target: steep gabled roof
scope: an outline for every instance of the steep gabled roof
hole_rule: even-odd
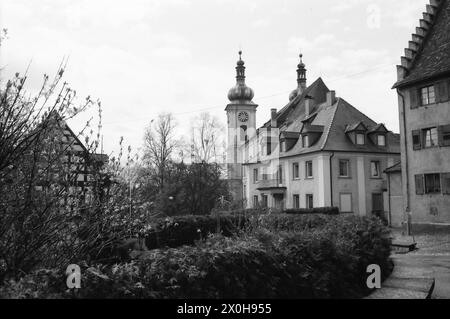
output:
[[[416,28],[416,32],[412,37],[412,41],[409,42],[409,47],[405,49],[405,55],[401,59],[402,64],[398,66],[398,81],[394,84],[394,88],[401,87],[421,81],[431,79],[446,74],[450,74],[450,0],[431,0],[429,5],[426,6],[426,11],[423,15],[423,19],[420,20],[420,26]]]
[[[319,78],[306,88],[304,92],[296,97],[285,106],[281,110],[277,112],[277,127],[281,127],[285,122],[287,125],[287,130],[294,131],[300,131],[296,129],[289,128],[289,121],[293,119],[297,119],[299,114],[305,114],[305,97],[308,96],[313,99],[312,105],[319,104],[323,103],[326,99],[326,95],[329,90],[320,76]],[[270,120],[262,126],[263,127],[270,127]]]

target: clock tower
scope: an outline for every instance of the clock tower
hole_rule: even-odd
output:
[[[242,164],[247,160],[244,157],[244,152],[247,141],[256,136],[256,110],[258,105],[253,102],[254,91],[245,84],[245,69],[244,62],[241,57],[243,51],[239,51],[239,57],[236,68],[236,85],[228,91],[228,98],[230,102],[225,109],[227,113],[228,142],[227,151],[227,176],[231,192],[234,200],[240,201],[244,199],[243,189],[243,168]]]

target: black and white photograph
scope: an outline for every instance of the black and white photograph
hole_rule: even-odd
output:
[[[142,299],[155,309],[160,301],[163,316],[225,317],[230,316],[270,317],[288,308],[301,307],[303,300],[349,300],[450,299],[450,0],[0,0],[0,299],[72,299]]]

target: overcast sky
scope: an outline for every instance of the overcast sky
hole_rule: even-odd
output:
[[[247,70],[247,84],[256,91],[254,101],[260,105],[257,114],[258,125],[264,123],[270,115],[270,108],[282,108],[288,101],[289,92],[296,88],[296,67],[300,50],[304,55],[309,85],[320,75],[329,88],[377,122],[385,123],[389,129],[398,132],[397,96],[391,87],[396,80],[396,66],[418,23],[427,1],[423,0],[249,0],[39,0],[0,0],[0,21],[9,31],[9,38],[3,48],[1,65],[5,66],[4,75],[8,76],[18,71],[23,72],[31,60],[29,90],[37,89],[44,73],[55,73],[63,57],[70,57],[65,79],[82,96],[90,95],[101,99],[103,107],[104,146],[107,153],[116,149],[121,135],[135,148],[141,146],[145,126],[161,112],[173,112],[179,124],[179,133],[187,133],[190,119],[202,111],[208,111],[226,121],[224,109],[227,103],[227,92],[235,83],[235,64],[241,47]],[[69,122],[76,132],[83,121]]]

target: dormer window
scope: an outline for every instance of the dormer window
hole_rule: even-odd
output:
[[[421,101],[422,105],[426,105],[433,104],[436,102],[435,92],[434,85],[430,85],[432,86],[429,86],[422,88],[420,92],[421,94]]]
[[[356,133],[356,144],[359,145],[364,145],[365,143],[365,134],[363,133]]]
[[[302,147],[304,148],[308,148],[314,145],[318,142],[322,135],[324,130],[324,126],[318,125],[305,124],[302,129],[301,133],[302,139]]]
[[[350,125],[346,125],[345,130],[345,132],[348,137],[353,144],[358,145],[365,145],[366,143],[366,134],[368,130],[366,125],[361,121],[362,122],[355,123]]]
[[[383,135],[379,134],[381,135],[377,135],[377,145],[380,146],[386,146],[386,137],[387,136]]]
[[[309,137],[308,135],[304,135],[303,134],[302,139],[303,148],[308,148],[309,146]]]

